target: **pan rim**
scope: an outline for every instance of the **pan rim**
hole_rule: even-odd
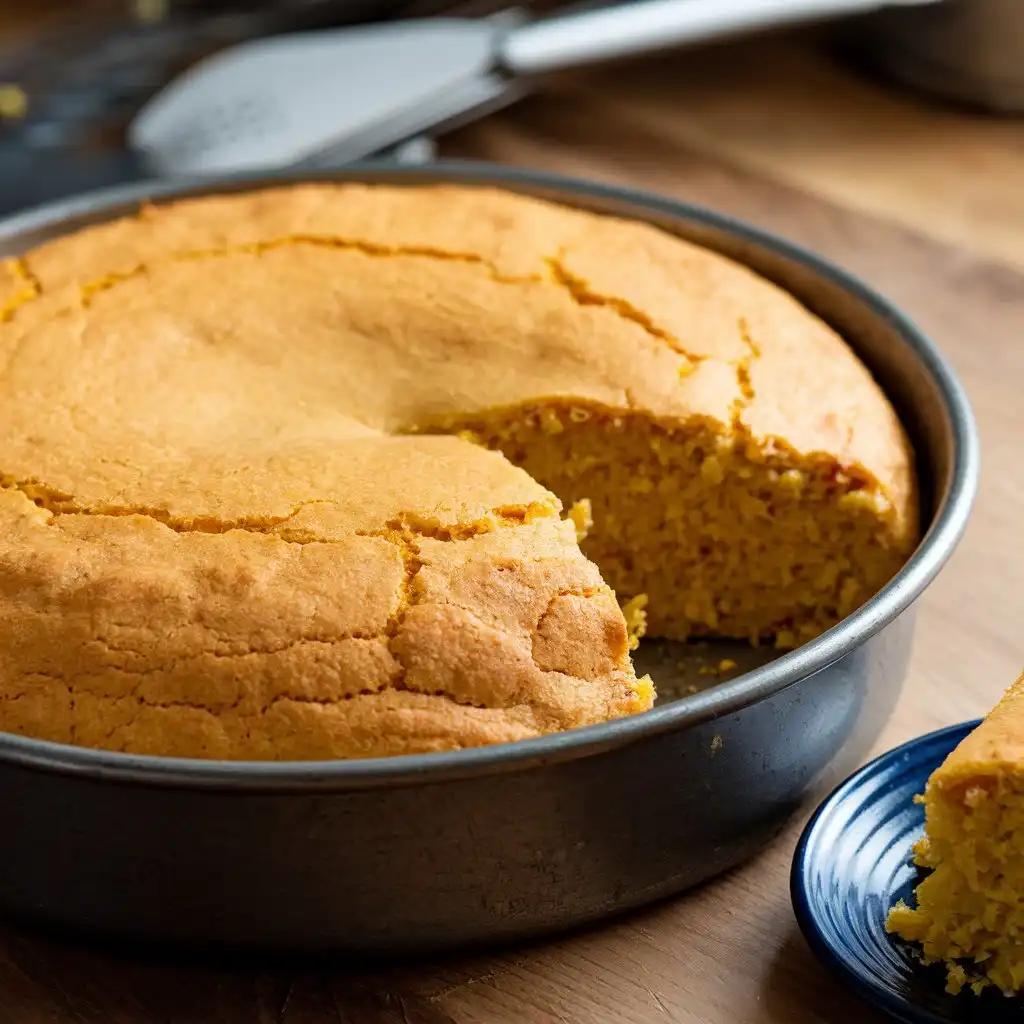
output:
[[[861,645],[904,612],[927,588],[955,550],[966,527],[978,488],[980,458],[977,428],[966,392],[941,350],[899,308],[857,277],[802,246],[713,209],[640,190],[485,162],[444,160],[409,168],[382,161],[363,161],[330,171],[245,174],[165,182],[146,181],[94,191],[41,206],[0,220],[0,242],[79,217],[143,201],[308,182],[372,180],[413,183],[461,183],[556,193],[562,202],[588,200],[626,202],[641,220],[644,213],[683,220],[730,234],[801,266],[842,289],[900,334],[941,398],[949,432],[950,459],[945,479],[936,482],[937,499],[929,527],[911,556],[894,578],[860,608],[808,643],[740,676],[639,715],[518,742],[432,753],[329,761],[233,761],[150,756],[92,749],[0,732],[0,762],[102,780],[183,788],[245,790],[348,790],[431,783],[537,768],[546,764],[591,756],[669,731],[696,726],[753,705],[821,671]]]

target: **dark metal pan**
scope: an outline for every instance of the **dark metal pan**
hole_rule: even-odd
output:
[[[760,850],[795,811],[861,760],[891,712],[904,678],[913,627],[913,604],[943,565],[963,532],[977,484],[978,450],[972,415],[959,383],[934,345],[885,300],[820,258],[713,212],[623,190],[487,166],[439,165],[423,169],[360,165],[323,177],[407,183],[454,181],[499,185],[654,223],[726,253],[783,285],[842,332],[886,388],[911,432],[920,461],[927,535],[901,573],[860,610],[817,639],[790,653],[746,652],[749,671],[697,693],[673,692],[672,671],[658,674],[664,697],[653,711],[636,717],[518,744],[432,755],[330,763],[225,763],[139,757],[57,745],[0,734],[0,907],[35,920],[133,939],[280,950],[330,949],[379,954],[515,940],[592,921],[698,884]],[[0,224],[0,253],[16,253],[76,227],[124,214],[142,199],[248,188],[296,179],[279,177],[177,186],[131,186],[49,206]],[[685,657],[687,647],[655,644],[641,655],[667,666]]]

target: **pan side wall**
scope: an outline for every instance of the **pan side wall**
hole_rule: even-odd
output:
[[[508,941],[576,926],[689,888],[753,855],[808,800],[823,793],[864,758],[891,712],[903,680],[913,627],[910,611],[829,668],[733,715],[580,759],[457,781],[350,792],[262,793],[178,789],[105,782],[0,763],[0,819],[6,823],[0,907],[17,916],[120,938],[196,946],[245,946],[270,950],[330,949],[378,955]]]

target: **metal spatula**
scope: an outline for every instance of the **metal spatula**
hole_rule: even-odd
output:
[[[300,165],[338,164],[377,153],[422,133],[443,130],[516,100],[526,92],[534,75],[574,66],[648,52],[785,23],[930,0],[685,0],[640,0],[527,23],[517,12],[486,19],[432,18],[275,37],[236,46],[199,63],[145,105],[129,129],[129,143],[159,175],[197,175]]]

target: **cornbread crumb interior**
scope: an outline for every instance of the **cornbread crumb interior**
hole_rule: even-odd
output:
[[[916,863],[930,872],[917,887],[915,908],[901,902],[890,912],[886,927],[906,940],[920,944],[925,959],[947,965],[947,990],[955,994],[970,986],[976,993],[992,984],[1010,996],[1024,991],[1024,847],[1024,728],[1024,673],[985,720],[965,738],[930,777],[923,798],[926,815],[926,834],[915,847]]]
[[[178,201],[58,239],[0,266],[0,524],[0,728],[48,739],[151,754],[256,759],[358,757],[439,750],[526,738],[643,711],[654,701],[651,681],[635,679],[628,650],[642,630],[663,637],[732,636],[794,645],[819,633],[867,599],[901,566],[917,540],[917,496],[911,448],[885,395],[841,338],[784,292],[731,261],[653,228],[485,188],[308,185]]]

